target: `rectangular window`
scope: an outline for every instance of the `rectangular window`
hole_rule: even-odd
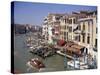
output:
[[[98,28],[96,26],[96,35],[98,32]]]
[[[66,29],[66,25],[65,24],[64,29]]]
[[[66,32],[64,32],[64,40],[66,40]]]
[[[83,29],[85,32],[85,23],[83,23]]]
[[[80,41],[78,40],[79,38],[77,35],[75,38],[75,41]]]
[[[80,43],[80,34],[79,36],[79,40],[78,40]]]
[[[83,43],[85,43],[85,35],[83,35]]]
[[[73,19],[73,23],[76,24],[76,19]]]
[[[95,46],[97,49],[97,39],[95,39]]]
[[[66,40],[66,36],[64,36],[64,40]]]
[[[67,41],[68,39],[68,31],[66,35],[67,35]]]
[[[79,25],[78,28],[78,30],[81,30],[81,25]]]
[[[66,36],[66,32],[64,32],[64,36]]]
[[[69,19],[69,24],[72,24],[72,19]]]
[[[66,25],[67,21],[65,18],[65,23]]]
[[[72,27],[69,27],[69,32],[72,32]]]
[[[88,32],[90,32],[90,23],[88,21]]]
[[[87,40],[88,45],[90,42],[90,37],[88,35]]]
[[[66,19],[67,23],[69,23],[69,19]]]

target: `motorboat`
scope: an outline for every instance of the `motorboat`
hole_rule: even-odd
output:
[[[70,66],[72,68],[79,69],[79,62],[77,61],[71,61],[73,60],[67,62],[68,66]]]
[[[35,69],[40,70],[41,68],[45,68],[45,66],[42,61],[41,62],[38,58],[34,58],[30,60],[27,62],[27,64],[28,66]]]
[[[67,62],[68,66],[69,66],[74,69],[88,69],[88,65],[86,63],[76,60],[74,61],[72,60]]]
[[[27,47],[30,47],[31,46],[28,42],[27,45]]]

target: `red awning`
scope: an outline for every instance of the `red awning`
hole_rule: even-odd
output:
[[[67,42],[63,40],[59,40],[58,43],[59,46],[64,46],[66,43]]]

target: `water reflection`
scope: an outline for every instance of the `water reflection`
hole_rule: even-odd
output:
[[[33,72],[31,73],[36,72],[40,72],[55,71],[61,71],[65,70],[64,68],[64,64],[63,60],[64,62],[64,57],[59,55],[57,55],[57,54],[47,58],[43,59],[40,57],[29,52],[28,48],[25,46],[25,41],[26,37],[25,36],[27,35],[22,34],[18,36],[15,36],[14,41],[15,41],[14,44],[15,42],[14,47],[14,51],[15,49],[14,54],[14,69],[20,71],[22,73],[29,73]],[[35,58],[37,57],[41,60],[42,60],[46,67],[45,69],[41,69],[40,71],[36,71],[35,69],[31,68],[29,68],[26,64],[30,59]]]

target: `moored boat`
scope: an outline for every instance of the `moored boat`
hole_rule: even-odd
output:
[[[34,58],[30,60],[29,60],[27,64],[29,67],[40,70],[41,68],[45,68],[45,66],[42,61],[41,62],[38,58]]]
[[[69,66],[74,69],[88,69],[88,65],[83,62],[80,62],[77,60],[74,61],[72,60],[67,62],[68,66]]]

